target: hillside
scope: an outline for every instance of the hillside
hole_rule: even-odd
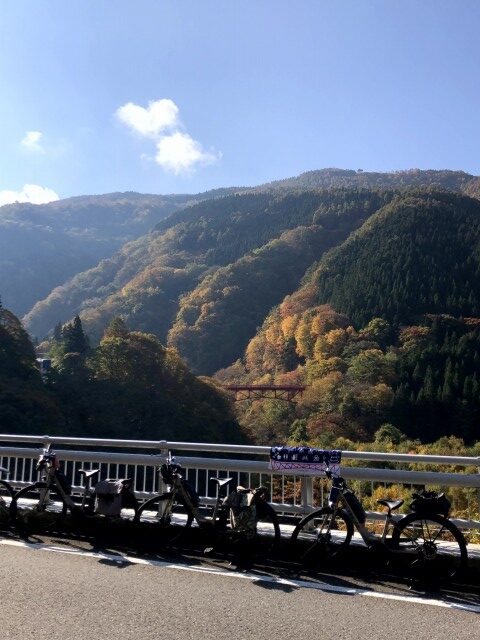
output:
[[[325,251],[341,242],[370,215],[394,195],[390,192],[344,191],[338,190],[324,195],[313,214],[310,226],[298,226],[225,267],[220,268],[203,279],[195,289],[181,297],[178,314],[168,335],[168,343],[177,348],[193,369],[209,375],[238,358],[271,308],[280,302],[286,294],[296,289],[307,268],[322,256]]]
[[[286,231],[300,226],[321,225],[324,231],[320,252],[316,249],[293,268],[293,280],[287,285],[295,288],[306,267],[326,249],[344,238],[369,215],[394,196],[391,192],[380,193],[360,190],[297,192],[280,195],[274,192],[250,193],[201,202],[161,222],[153,232],[126,245],[111,258],[102,261],[97,267],[74,277],[71,281],[56,289],[44,300],[36,304],[24,320],[31,334],[44,336],[59,320],[63,322],[80,313],[88,333],[97,341],[109,321],[116,315],[122,315],[133,328],[153,332],[164,342],[178,311],[180,296],[200,286],[204,277],[213,275],[218,268],[233,265],[250,252],[260,248]],[[256,318],[247,322],[249,332],[253,332],[271,306],[279,302],[288,289],[272,290]],[[244,336],[236,346],[238,356],[244,347]],[[260,265],[264,252],[254,260]],[[275,274],[273,266],[268,274]]]
[[[184,207],[193,196],[154,196],[131,193],[71,198],[43,205],[13,204],[0,207],[0,293],[5,305],[18,314],[24,314],[40,299],[46,296],[52,289],[77,273],[95,265],[103,258],[109,256],[126,242],[143,234],[179,207]]]
[[[439,191],[413,191],[398,196],[374,214],[344,242],[329,252],[310,270],[301,287],[271,312],[256,335],[249,343],[242,360],[217,374],[223,382],[287,383],[307,384],[310,388],[296,406],[280,407],[271,403],[248,403],[239,408],[241,421],[257,441],[291,438],[295,441],[317,441],[326,447],[338,437],[369,439],[383,423],[391,423],[409,436],[428,442],[444,435],[457,435],[471,442],[478,437],[477,428],[480,411],[480,286],[480,202],[467,197]]]
[[[318,304],[329,303],[337,310],[347,314],[355,324],[363,324],[376,315],[395,323],[413,322],[426,313],[445,313],[457,316],[476,316],[480,314],[480,202],[470,198],[442,192],[418,193],[399,197],[374,215],[360,230],[328,255],[310,279],[315,288]]]
[[[10,433],[16,432],[21,433],[46,433],[54,425],[61,421],[61,413],[55,400],[43,384],[40,374],[35,365],[35,352],[27,334],[16,316],[0,305],[0,422],[3,432]]]
[[[187,436],[194,441],[219,441],[242,442],[244,437],[233,415],[230,399],[212,380],[200,379],[192,375],[176,352],[163,346],[153,335],[130,331],[122,321],[116,320],[109,327],[98,347],[91,349],[79,319],[65,325],[52,345],[53,367],[42,379],[35,363],[35,351],[27,334],[16,317],[0,305],[0,425],[6,433],[79,435],[101,437],[152,439],[167,438],[175,441]]]
[[[157,227],[160,232],[178,223],[187,221],[189,216],[188,205],[202,200],[223,198],[236,193],[243,194],[278,191],[282,192],[330,188],[403,188],[415,186],[435,186],[465,192],[474,197],[479,195],[478,178],[460,171],[428,171],[414,170],[402,172],[380,173],[335,169],[324,169],[304,173],[299,176],[254,187],[234,187],[218,189],[195,195],[145,195],[131,192],[69,198],[44,205],[16,204],[0,207],[0,270],[1,294],[6,304],[16,313],[25,314],[56,287],[65,284],[71,277],[97,265],[100,260],[111,257],[123,244],[141,236],[175,211],[184,210],[165,225]]]
[[[369,201],[369,194],[378,194],[377,187],[393,186],[401,191],[412,185],[438,185],[476,195],[479,179],[462,172],[417,170],[388,173],[359,172],[335,169],[325,169],[254,188],[220,189],[197,196],[168,196],[154,231],[125,244],[115,252],[106,249],[105,233],[95,227],[98,212],[83,213],[93,226],[79,236],[77,227],[69,228],[67,244],[59,241],[57,253],[42,248],[42,260],[48,254],[48,267],[34,269],[25,289],[30,296],[32,287],[39,293],[37,302],[23,320],[33,336],[44,337],[59,321],[64,322],[80,312],[94,340],[99,339],[105,326],[116,315],[123,315],[135,328],[153,332],[164,341],[170,329],[172,343],[177,344],[198,371],[213,371],[216,366],[225,366],[227,357],[240,355],[246,341],[268,312],[270,305],[279,303],[284,295],[295,288],[310,259],[318,260],[324,250],[343,240],[366,215],[370,215],[385,202]],[[190,338],[197,334],[208,338],[209,331],[229,317],[229,309],[258,287],[260,276],[246,277],[247,272],[252,274],[256,267],[244,268],[253,259],[248,254],[279,238],[285,231],[318,223],[315,218],[328,213],[336,216],[334,227],[350,205],[355,208],[358,196],[363,191],[365,215],[360,211],[353,226],[339,226],[328,242],[324,237],[314,253],[290,258],[296,263],[285,280],[281,276],[284,265],[277,250],[277,260],[268,257],[271,267],[267,270],[273,277],[271,285],[265,279],[264,286],[269,293],[264,301],[239,320],[242,329],[237,332],[238,337],[215,362],[207,363]],[[127,195],[138,203],[133,218],[150,227],[157,210],[149,203],[162,196]],[[23,267],[9,282],[3,295],[7,303],[13,289],[22,290],[19,281],[28,276],[27,265],[30,259],[28,251],[17,259]],[[191,306],[188,300],[179,308],[180,298],[192,292],[196,305],[203,297],[193,293],[196,288],[205,293],[208,304],[200,316],[194,312],[184,313],[184,305]],[[94,197],[64,201],[88,211],[98,200]],[[210,291],[210,280],[203,283],[203,277],[213,277],[215,270],[232,266],[227,277],[222,271],[211,284],[217,293]],[[117,199],[108,210],[110,216],[126,217],[115,213],[122,206],[122,194],[116,194]],[[97,264],[86,271],[81,271],[68,280],[68,276],[78,270],[78,262],[89,261]],[[246,286],[234,284],[241,297],[235,296],[229,282],[239,278],[242,271]],[[104,258],[99,264],[91,255],[99,243],[105,251]],[[59,272],[66,277],[41,298]],[[271,248],[254,259],[260,270],[262,262]],[[228,301],[218,288],[220,280],[229,292]],[[217,320],[212,323],[205,312],[209,308]],[[120,229],[131,226],[131,216],[127,217]],[[52,203],[51,210],[61,209],[62,203]],[[13,273],[17,265],[13,257],[9,263]],[[334,185],[342,187],[327,190],[318,188]],[[275,273],[280,277],[281,285],[275,284]],[[182,198],[192,205],[187,207],[181,205]],[[166,208],[174,211],[165,218]],[[329,224],[322,218],[321,227]],[[82,246],[72,247],[74,240]],[[329,213],[329,198],[333,204]]]

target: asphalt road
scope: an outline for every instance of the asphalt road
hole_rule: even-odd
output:
[[[409,638],[417,640],[478,639],[480,635],[480,599],[446,599],[422,598],[405,589],[397,591],[365,588],[346,582],[327,583],[282,579],[272,575],[233,572],[221,567],[194,560],[177,565],[167,560],[104,553],[97,554],[77,543],[56,541],[30,545],[11,540],[2,540],[0,544],[0,595],[2,604],[0,618],[0,640],[26,640],[30,638],[56,640],[179,640],[208,638],[225,640],[321,638],[367,640],[374,638]]]

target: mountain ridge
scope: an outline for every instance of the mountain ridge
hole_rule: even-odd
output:
[[[417,184],[449,186],[476,196],[480,179],[462,171],[412,170],[387,173],[334,169],[325,169],[303,173],[299,176],[254,187],[234,187],[215,190],[195,195],[186,194],[162,196],[132,192],[105,194],[101,196],[80,196],[68,199],[67,206],[83,210],[81,219],[92,218],[91,227],[81,227],[74,215],[67,232],[57,237],[51,230],[38,232],[39,212],[44,209],[32,209],[25,205],[30,214],[22,216],[22,225],[36,225],[29,232],[36,240],[21,259],[6,255],[0,263],[0,275],[4,284],[2,292],[7,305],[15,291],[24,308],[28,305],[26,298],[34,289],[37,299],[26,313],[24,320],[34,335],[43,336],[59,321],[65,322],[86,308],[91,308],[107,295],[117,293],[136,275],[132,260],[120,266],[127,253],[144,254],[139,265],[148,263],[148,244],[157,245],[156,234],[164,234],[167,248],[169,235],[183,234],[185,246],[196,215],[199,228],[191,237],[193,251],[198,257],[202,252],[202,246],[207,247],[202,259],[193,256],[191,247],[174,259],[164,260],[154,268],[185,269],[190,260],[193,270],[181,277],[184,282],[177,295],[183,295],[195,282],[195,278],[239,258],[247,252],[273,239],[291,227],[286,214],[283,228],[278,228],[275,235],[262,231],[263,236],[254,242],[246,236],[243,253],[226,255],[225,235],[222,229],[228,222],[228,207],[233,198],[241,208],[248,199],[294,198],[305,192],[326,192],[319,185],[339,184],[344,191],[359,189],[358,184],[395,184],[399,191]],[[115,223],[116,237],[98,229],[100,216],[90,208],[98,202],[104,203]],[[60,302],[58,311],[53,310],[48,321],[37,322],[39,310],[51,305],[52,301]],[[81,283],[97,279],[97,272],[102,275],[84,294],[68,278]],[[65,204],[52,202],[44,225],[48,227],[54,212],[61,211]],[[156,203],[162,202],[161,211],[155,211],[163,219],[153,224],[151,207]],[[6,245],[8,236],[5,225],[5,211],[0,210],[0,228]],[[33,271],[28,269],[28,261],[38,260],[38,253],[41,261]],[[195,206],[202,202],[208,202],[209,213],[205,219],[205,209]],[[120,274],[111,280],[104,276],[109,269]],[[126,202],[130,202],[130,213],[122,218]],[[153,227],[153,231],[142,236],[139,230]],[[25,266],[15,275],[19,260]],[[257,233],[252,217],[252,237]],[[22,287],[22,279],[27,278],[29,286]],[[128,244],[142,238],[138,245]],[[122,302],[120,314],[126,310]],[[62,253],[66,235],[68,241]],[[157,288],[153,280],[150,288]],[[160,279],[165,283],[165,272]],[[47,241],[41,241],[46,232]]]

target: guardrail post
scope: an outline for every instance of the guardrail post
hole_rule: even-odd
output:
[[[303,508],[306,514],[308,508],[313,506],[313,476],[303,476],[301,479],[301,503]]]
[[[160,466],[157,473],[157,490],[159,494],[161,494],[167,491],[167,485],[163,482],[163,477],[160,471]],[[168,458],[170,453],[168,447],[168,443],[163,440],[159,442],[160,455],[163,457]],[[158,507],[158,516],[162,517],[165,507],[165,501],[160,501]]]

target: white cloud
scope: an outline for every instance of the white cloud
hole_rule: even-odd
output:
[[[149,102],[148,109],[130,102],[124,105],[117,110],[116,114],[119,119],[137,133],[149,137],[157,138],[162,133],[179,125],[178,116],[179,109],[176,104],[170,99],[161,99],[161,100]]]
[[[42,133],[38,131],[27,131],[24,137],[21,141],[21,145],[28,150],[38,153],[45,153],[45,149],[43,147],[40,143],[42,137]]]
[[[147,109],[130,102],[117,109],[116,114],[120,121],[138,134],[155,140],[157,149],[155,160],[163,169],[176,173],[191,172],[198,166],[204,166],[215,163],[222,157],[222,153],[214,153],[204,151],[200,142],[192,138],[189,134],[185,132],[179,118],[179,108],[170,98],[149,102]],[[142,159],[149,158],[144,153]]]
[[[58,194],[50,188],[42,187],[38,185],[29,184],[25,184],[21,191],[6,190],[0,191],[0,206],[17,202],[37,204],[44,204],[53,201],[59,200]]]
[[[157,143],[157,153],[155,157],[156,162],[166,170],[170,170],[177,174],[186,171],[190,171],[197,166],[203,166],[211,164],[217,161],[221,156],[203,151],[201,144],[186,133],[182,133],[178,131],[171,135],[162,137]]]

